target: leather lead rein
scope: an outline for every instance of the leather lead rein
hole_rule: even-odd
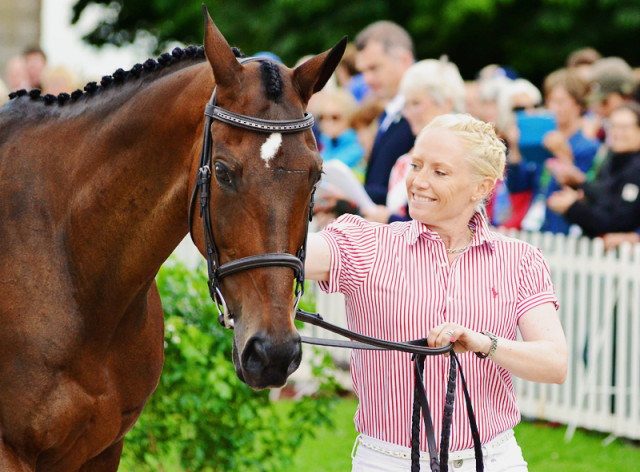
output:
[[[430,458],[430,467],[432,472],[448,472],[448,454],[458,372],[461,380],[473,440],[477,472],[484,472],[483,456],[479,433],[468,389],[458,357],[453,350],[453,343],[442,347],[428,347],[426,339],[398,342],[387,341],[363,335],[329,323],[322,319],[321,315],[298,309],[296,313],[296,319],[322,328],[352,340],[333,340],[309,337],[302,337],[302,342],[309,344],[344,348],[374,350],[394,350],[413,354],[412,359],[414,366],[414,392],[411,437],[411,472],[420,471],[420,452],[419,447],[420,425],[420,416],[422,416],[427,436],[427,442]],[[423,374],[426,356],[435,355],[442,355],[447,353],[450,355],[449,374],[442,425],[440,445],[440,453],[438,458],[435,434],[429,405],[424,386]]]

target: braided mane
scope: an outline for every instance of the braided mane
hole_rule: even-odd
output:
[[[279,101],[283,94],[284,84],[279,67],[274,62],[268,61],[260,63],[262,81],[264,86],[267,97],[273,101]]]
[[[84,86],[84,90],[78,89],[71,93],[61,93],[57,95],[48,94],[42,95],[40,89],[33,89],[29,91],[22,89],[9,94],[10,100],[27,95],[33,100],[49,105],[56,104],[60,106],[74,102],[84,96],[92,96],[103,90],[119,86],[155,72],[164,71],[168,66],[180,63],[185,63],[189,60],[200,60],[205,58],[204,47],[190,46],[183,49],[177,47],[170,53],[164,53],[155,60],[150,58],[142,64],[137,63],[130,70],[126,71],[121,68],[117,69],[112,75],[103,76],[99,84],[95,82],[89,82]],[[236,57],[243,57],[242,53],[236,48],[232,48]]]

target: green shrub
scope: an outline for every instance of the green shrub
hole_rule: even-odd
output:
[[[314,359],[314,374],[323,382],[319,392],[312,397],[304,397],[292,408],[277,408],[269,401],[269,391],[254,392],[237,378],[231,359],[232,345],[232,332],[221,328],[217,321],[217,310],[209,297],[204,266],[193,272],[175,259],[170,259],[159,272],[157,280],[165,312],[165,364],[159,385],[136,425],[126,438],[121,471],[178,471],[201,472],[224,471],[282,471],[291,467],[295,451],[306,436],[312,435],[316,427],[331,424],[330,411],[333,407],[336,384],[328,374],[333,365],[327,356]],[[306,297],[306,309],[313,309],[313,301]]]

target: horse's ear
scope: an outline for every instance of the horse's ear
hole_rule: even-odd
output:
[[[345,51],[347,43],[347,37],[345,36],[331,49],[306,61],[294,70],[294,81],[297,85],[302,99],[307,103],[313,94],[321,90],[329,79],[338,65]]]
[[[224,87],[231,87],[240,83],[242,67],[237,60],[231,48],[226,40],[214,23],[205,5],[203,3],[202,7],[205,18],[205,25],[204,48],[206,57],[212,68],[215,79],[217,85]]]

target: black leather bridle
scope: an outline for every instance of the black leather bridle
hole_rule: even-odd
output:
[[[304,242],[295,255],[287,253],[269,253],[248,256],[221,264],[218,251],[214,239],[209,205],[210,199],[212,147],[211,125],[215,119],[229,125],[260,133],[297,133],[312,128],[315,119],[307,111],[302,118],[289,120],[267,120],[248,116],[232,112],[216,105],[216,87],[213,91],[210,100],[205,109],[205,120],[203,140],[196,181],[191,198],[189,212],[189,226],[191,238],[195,242],[193,231],[193,216],[197,194],[200,193],[200,216],[203,220],[205,249],[208,271],[208,284],[211,297],[218,307],[220,324],[227,328],[233,328],[234,322],[221,290],[221,279],[230,275],[251,269],[278,266],[288,267],[293,269],[296,282],[294,312],[304,291],[304,262],[306,255],[306,229]],[[239,62],[244,63],[252,61],[266,61],[262,58],[246,58]],[[309,219],[312,215],[313,197],[312,193],[310,204]]]
[[[349,342],[305,337],[300,338],[303,343],[357,349],[396,350],[413,354],[414,368],[414,398],[412,419],[411,450],[412,472],[418,472],[420,468],[419,460],[420,456],[419,441],[421,412],[425,428],[432,472],[446,472],[448,468],[448,453],[458,369],[462,385],[474,444],[476,471],[483,472],[482,448],[470,398],[459,360],[453,349],[453,344],[438,348],[428,347],[426,339],[404,342],[392,342],[369,337],[328,323],[318,314],[310,313],[297,308],[304,289],[304,264],[306,255],[307,231],[302,245],[295,255],[287,253],[270,253],[248,256],[221,264],[213,235],[209,205],[210,201],[212,146],[211,125],[215,119],[232,126],[260,133],[295,133],[310,129],[314,123],[313,115],[305,112],[303,118],[281,121],[260,119],[232,112],[216,105],[216,88],[214,88],[211,98],[205,109],[205,124],[197,177],[190,200],[189,217],[189,231],[195,244],[193,232],[193,216],[196,198],[199,192],[200,216],[203,220],[205,249],[208,271],[208,284],[211,297],[218,307],[220,324],[227,328],[234,328],[234,321],[221,290],[220,280],[235,273],[257,268],[284,266],[292,269],[296,280],[294,310],[296,319],[320,327],[349,338]],[[447,354],[451,355],[441,434],[440,451],[438,455],[433,424],[424,385],[423,373],[426,356]],[[312,218],[313,196],[312,192],[307,224]],[[265,61],[261,58],[246,58],[240,62]]]

